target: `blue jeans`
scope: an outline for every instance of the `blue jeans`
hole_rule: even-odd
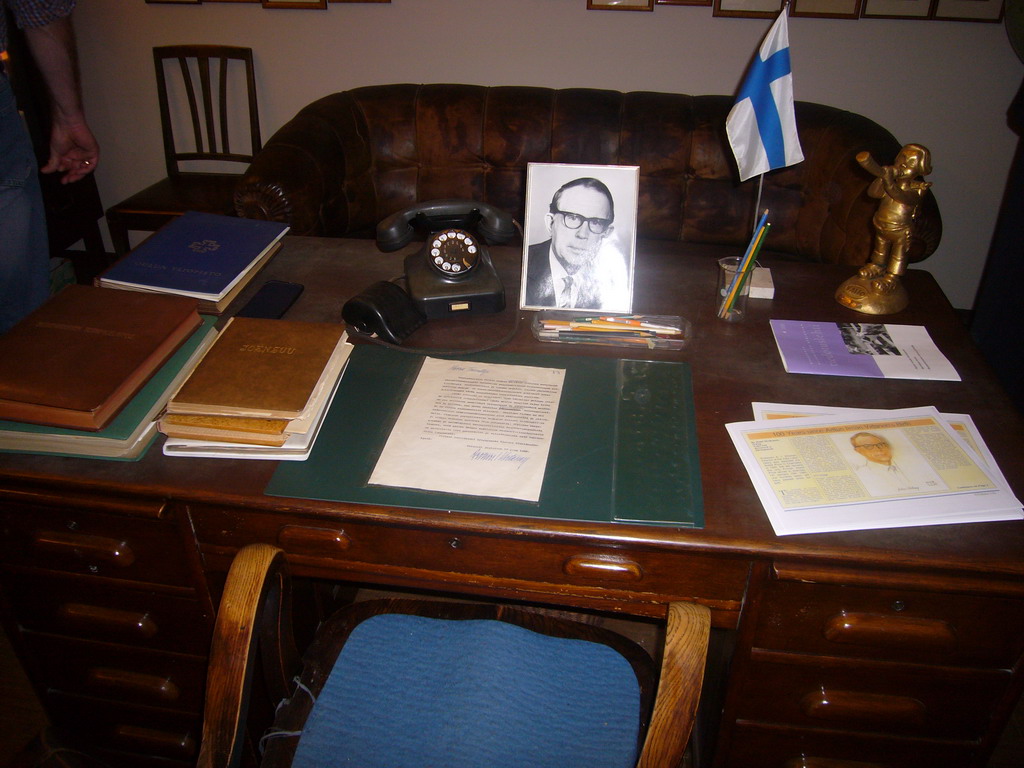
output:
[[[35,154],[22,118],[17,110],[13,93],[6,76],[0,73],[0,334],[6,331],[47,299],[49,294],[49,255],[46,225]]]

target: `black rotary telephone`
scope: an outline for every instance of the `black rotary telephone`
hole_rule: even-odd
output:
[[[397,345],[429,319],[498,312],[505,308],[504,290],[485,244],[506,242],[514,237],[517,231],[511,215],[484,203],[464,200],[440,200],[409,207],[386,218],[377,226],[377,246],[384,252],[396,251],[409,244],[418,231],[426,235],[423,247],[404,261],[407,292],[393,282],[378,282],[347,302],[342,309],[343,319],[361,333],[374,334]]]

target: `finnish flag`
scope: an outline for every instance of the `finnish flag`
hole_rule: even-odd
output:
[[[741,182],[770,170],[796,164],[804,159],[796,126],[786,8],[784,8],[764,39],[737,95],[736,101],[726,120],[727,133],[737,164]]]

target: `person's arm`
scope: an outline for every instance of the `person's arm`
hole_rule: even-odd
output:
[[[43,26],[29,27],[24,30],[27,41],[50,94],[52,110],[52,121],[49,160],[40,170],[45,173],[57,171],[64,172],[62,183],[77,181],[96,168],[99,158],[99,146],[86,122],[81,97],[73,29],[69,17],[63,17]]]

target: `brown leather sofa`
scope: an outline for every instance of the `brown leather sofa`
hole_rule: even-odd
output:
[[[435,199],[462,198],[488,202],[524,220],[526,167],[529,162],[635,165],[641,167],[637,238],[743,246],[748,241],[754,219],[757,178],[740,185],[724,128],[732,97],[510,86],[492,87],[450,84],[368,86],[326,96],[307,106],[270,138],[236,188],[235,206],[239,216],[286,221],[294,234],[339,237],[372,237],[378,220],[409,205]],[[883,165],[892,161],[901,146],[889,131],[863,116],[825,105],[797,102],[796,115],[805,161],[765,175],[761,205],[771,209],[772,230],[763,250],[801,260],[850,264],[864,264],[870,252],[871,220],[878,202],[865,194],[872,177],[855,163],[855,153],[866,149]],[[919,261],[934,252],[941,236],[941,218],[931,193],[919,210],[910,260]]]

